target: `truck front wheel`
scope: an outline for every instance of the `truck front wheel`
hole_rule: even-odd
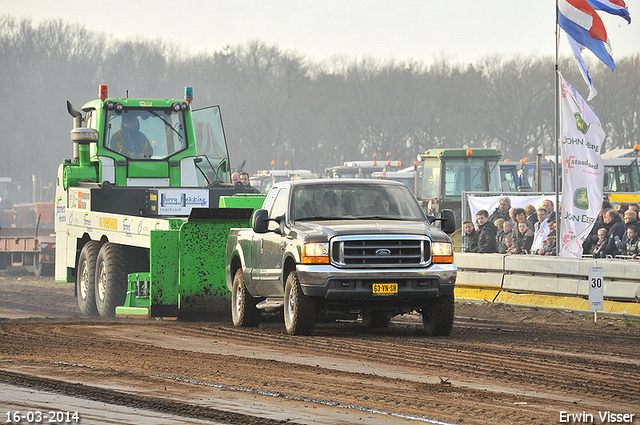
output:
[[[427,335],[448,336],[451,332],[453,327],[455,307],[455,300],[453,296],[441,296],[430,301],[422,310],[424,330]]]
[[[115,317],[115,307],[123,305],[126,297],[127,283],[127,273],[125,269],[127,261],[124,254],[124,247],[107,242],[102,247],[99,252],[97,259],[95,281],[95,294],[96,306],[99,314],[103,317]]]
[[[100,244],[95,241],[89,241],[84,246],[81,251],[78,262],[76,277],[76,285],[78,305],[81,312],[84,316],[96,316],[98,313],[96,308],[95,295],[95,271],[97,258],[100,248]]]
[[[315,304],[314,300],[306,296],[302,291],[296,272],[292,270],[287,277],[285,288],[284,313],[284,318],[285,328],[288,334],[293,335],[309,335],[313,328],[315,320],[316,312]]]
[[[242,269],[238,269],[234,277],[232,291],[232,321],[235,326],[246,327],[257,327],[260,321],[260,312],[256,307],[256,301],[249,293],[246,288]]]

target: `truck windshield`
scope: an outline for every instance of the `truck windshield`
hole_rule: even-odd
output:
[[[441,185],[440,177],[441,163],[438,158],[427,157],[423,159],[422,182],[421,192],[420,194],[421,199],[436,199],[440,197],[440,183]]]
[[[551,166],[547,167],[543,166],[541,170],[541,182],[539,186],[540,187],[536,186],[536,176],[537,168],[535,165],[525,169],[525,178],[528,186],[539,192],[550,192],[555,190],[554,178],[553,174],[553,170]]]
[[[604,192],[636,192],[640,190],[640,175],[637,163],[634,160],[630,165],[626,166],[609,165],[605,163]]]
[[[445,182],[444,180],[444,196],[460,196],[463,191],[469,192],[488,191],[500,191],[500,181],[499,168],[496,161],[492,161],[480,157],[478,158],[457,158],[449,159],[448,157],[444,163]]]
[[[516,192],[519,185],[518,183],[517,166],[510,164],[501,164],[500,167],[501,191],[504,192]]]
[[[164,159],[182,150],[187,147],[183,112],[175,112],[166,108],[150,109],[136,109],[130,108],[118,113],[112,110],[107,111],[106,122],[106,131],[104,141],[104,147],[131,159],[144,159],[157,160]]]
[[[384,219],[422,221],[426,220],[423,211],[410,191],[404,186],[377,185],[365,184],[360,185],[356,183],[335,185],[330,184],[302,185],[294,187],[293,196],[293,209],[292,213],[295,221],[308,220],[356,219]]]

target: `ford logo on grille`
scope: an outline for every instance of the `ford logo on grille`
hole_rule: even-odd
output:
[[[388,249],[379,249],[375,252],[377,256],[387,256],[391,255],[391,251]]]

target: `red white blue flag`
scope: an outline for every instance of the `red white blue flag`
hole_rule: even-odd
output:
[[[567,35],[567,39],[569,43],[570,47],[578,65],[581,74],[585,82],[589,88],[589,94],[587,98],[587,102],[591,100],[597,95],[597,91],[594,86],[589,72],[583,59],[582,54],[582,50],[584,50],[584,46],[579,45],[571,36]]]
[[[623,0],[587,0],[590,5],[596,10],[600,10],[611,14],[620,16],[624,18],[630,24],[631,20],[629,12],[627,6]]]
[[[558,24],[563,30],[579,44],[590,50],[605,64],[615,71],[615,64],[612,56],[612,52],[611,48],[605,27],[601,19],[592,6],[585,0],[558,0]]]

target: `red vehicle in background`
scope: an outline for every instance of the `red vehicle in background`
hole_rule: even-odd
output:
[[[24,266],[33,272],[37,277],[53,274],[55,246],[55,236],[53,230],[54,202],[15,203],[17,187],[9,177],[0,177],[0,269],[4,269],[10,266]]]

